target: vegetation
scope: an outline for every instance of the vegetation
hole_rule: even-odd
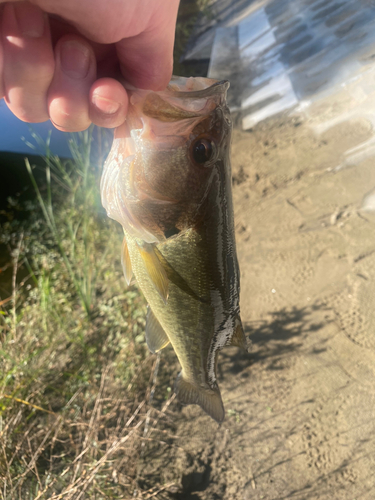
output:
[[[2,224],[1,240],[11,248],[13,264],[13,294],[0,302],[0,494],[1,500],[108,498],[130,498],[137,492],[139,498],[145,498],[139,485],[141,478],[137,465],[145,440],[153,440],[159,431],[157,424],[168,408],[171,399],[151,402],[159,359],[149,354],[144,341],[146,304],[135,286],[126,289],[120,263],[121,229],[107,218],[100,204],[98,183],[99,171],[90,162],[91,132],[85,132],[72,144],[73,160],[64,162],[50,154],[46,145],[46,178],[42,188],[36,183],[33,166],[26,162],[38,200],[26,203],[29,216],[23,223],[16,220]],[[27,275],[20,282],[17,278],[19,268],[27,268]]]
[[[173,446],[170,434],[171,421],[165,424],[173,399],[171,386],[175,375],[168,360],[159,372],[160,358],[149,354],[144,339],[146,305],[136,286],[126,287],[121,268],[120,257],[122,234],[119,225],[108,219],[100,203],[99,183],[103,154],[92,154],[92,129],[77,136],[71,143],[73,160],[63,161],[50,153],[49,144],[45,144],[44,173],[26,160],[26,165],[35,194],[32,201],[10,200],[11,206],[20,210],[24,216],[11,218],[0,225],[0,244],[8,248],[12,261],[3,268],[12,266],[11,295],[0,297],[0,500],[55,500],[155,498],[172,485],[151,484],[143,478],[139,465],[146,450],[145,443]],[[175,73],[188,76],[195,75],[194,69],[179,62],[198,15],[207,15],[209,0],[186,0],[181,2],[176,34]],[[99,132],[102,143],[106,138]]]

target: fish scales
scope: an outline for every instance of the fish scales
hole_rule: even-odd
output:
[[[231,188],[230,147],[231,122],[225,100],[228,83],[200,78],[192,79],[174,78],[165,92],[130,90],[130,107],[127,130],[115,142],[105,165],[101,184],[102,200],[108,214],[123,225],[125,236],[122,259],[127,283],[133,273],[149,305],[146,328],[146,339],[151,351],[156,352],[171,343],[183,369],[175,382],[177,397],[184,404],[199,404],[215,421],[221,422],[225,415],[216,376],[218,353],[226,345],[237,345],[246,349],[246,341],[240,318],[239,299],[240,283],[235,244]]]
[[[214,314],[213,306],[204,295],[207,294],[208,284],[208,276],[205,270],[206,258],[197,232],[190,231],[170,242],[158,245],[159,250],[174,270],[187,282],[197,298],[183,290],[171,280],[169,284],[169,293],[166,305],[159,294],[155,292],[155,287],[146,270],[139,252],[137,242],[129,240],[129,250],[131,257],[133,270],[138,283],[153,311],[157,311],[157,317],[162,327],[167,334],[179,359],[188,380],[200,380],[204,372],[204,367],[209,348],[209,334],[213,335],[213,325],[212,318]]]

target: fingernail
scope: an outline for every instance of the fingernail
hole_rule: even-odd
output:
[[[109,115],[114,114],[118,111],[120,107],[120,103],[100,96],[95,94],[92,95],[92,100],[94,104],[98,109],[101,112]]]
[[[61,55],[61,65],[65,74],[74,79],[82,79],[86,77],[88,73],[90,64],[90,51],[86,46],[74,40],[70,40],[62,43],[60,57]]]
[[[39,38],[43,36],[45,29],[45,17],[43,12],[39,7],[34,6],[27,2],[15,2],[14,6],[17,23],[22,36],[32,38]]]

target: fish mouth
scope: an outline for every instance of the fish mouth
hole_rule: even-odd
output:
[[[157,91],[154,92],[160,95],[172,95],[179,98],[206,98],[215,95],[225,94],[230,86],[230,82],[227,80],[219,80],[203,77],[182,77],[173,75],[165,90]],[[147,90],[142,90],[135,87],[121,78],[121,82],[127,91],[131,92],[143,92],[148,93],[153,91]]]
[[[230,82],[226,80],[218,80],[200,77],[194,78],[188,78],[173,76],[167,87],[167,92],[172,93],[175,97],[182,98],[206,98],[217,95],[225,95],[230,86]],[[162,91],[161,94],[166,91]]]
[[[228,80],[218,80],[200,77],[190,78],[173,76],[166,89],[162,91],[152,91],[135,89],[129,91],[129,105],[127,123],[130,130],[142,130],[142,138],[162,136],[188,136],[193,126],[199,121],[205,118],[218,107],[226,109],[226,94],[230,84]],[[155,134],[148,134],[151,130]]]

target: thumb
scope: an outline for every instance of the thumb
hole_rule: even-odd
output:
[[[116,48],[122,74],[126,81],[139,88],[155,90],[161,90],[165,88],[171,79],[173,66],[173,52],[175,32],[175,22],[178,4],[171,2],[175,7],[174,18],[169,12],[168,19],[168,23],[155,27],[151,30],[145,31],[133,37],[124,39],[116,43]]]

